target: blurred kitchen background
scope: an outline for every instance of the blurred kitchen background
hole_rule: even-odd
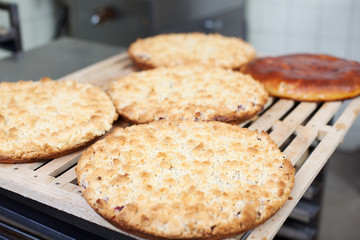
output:
[[[184,0],[180,1],[172,0],[0,0],[0,3],[17,3],[20,34],[22,45],[21,51],[27,51],[44,45],[61,37],[72,37],[84,40],[126,47],[137,38],[165,32],[187,32],[192,31],[219,32],[225,35],[241,37],[252,44],[260,55],[274,55],[303,52],[314,53],[325,53],[348,59],[360,61],[360,1],[356,0],[242,0]],[[332,157],[327,165],[325,190],[321,212],[310,213],[319,215],[321,220],[318,230],[318,239],[360,239],[360,178],[358,173],[360,169],[360,119],[358,119],[339,148]],[[9,19],[9,12],[0,8],[0,39],[12,25]],[[310,229],[302,229],[304,234],[289,231],[293,239],[309,239],[305,237],[316,235]],[[0,59],[10,56],[14,52],[0,49]]]

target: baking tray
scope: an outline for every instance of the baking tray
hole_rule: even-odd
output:
[[[250,129],[266,131],[288,158],[296,168],[296,180],[290,198],[280,210],[263,224],[244,234],[230,239],[272,239],[275,235],[324,165],[340,143],[360,112],[360,97],[345,101],[336,101],[324,103],[300,102],[284,99],[271,98],[261,113],[252,119],[239,125]],[[117,229],[102,218],[93,210],[81,196],[81,191],[76,182],[75,167],[82,151],[82,150],[50,161],[21,164],[0,164],[0,184],[1,188],[11,191],[51,207],[128,236],[139,238]],[[133,64],[125,52],[68,75],[60,79],[72,79],[78,82],[89,83],[107,90],[111,82],[120,76],[126,75],[134,71]],[[128,125],[120,120],[114,125],[122,127]]]

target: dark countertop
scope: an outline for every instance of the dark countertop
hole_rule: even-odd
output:
[[[36,80],[38,80],[45,76],[56,79],[71,73],[102,60],[127,50],[125,48],[116,46],[104,45],[99,43],[89,42],[81,40],[69,38],[62,38],[44,46],[25,52],[20,53],[4,59],[0,61],[0,70],[1,76],[0,81]]]

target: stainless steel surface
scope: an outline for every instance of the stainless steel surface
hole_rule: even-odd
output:
[[[91,0],[62,0],[67,3],[69,11],[69,23],[71,36],[78,38],[127,47],[132,42],[138,38],[168,32],[218,32],[222,34],[246,38],[245,5],[245,0],[180,0],[105,0],[101,1]]]
[[[63,38],[44,46],[30,51],[17,54],[0,61],[0,70],[1,76],[0,81],[36,80],[46,76],[56,79],[82,68],[124,51],[125,49],[121,47],[109,46],[97,43],[68,38]]]

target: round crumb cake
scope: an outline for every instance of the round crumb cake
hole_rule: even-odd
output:
[[[256,52],[254,48],[248,43],[239,38],[226,36],[218,34],[190,33],[174,33],[172,34],[162,34],[138,40],[131,44],[128,50],[128,53],[138,67],[142,69],[149,69],[163,66],[192,65],[202,65],[210,67],[217,67],[229,69],[237,69],[244,64],[255,58]]]
[[[235,71],[218,68],[208,68],[200,66],[176,66],[178,67],[161,68],[133,73],[119,79],[113,83],[109,90],[110,95],[119,114],[126,119],[134,123],[145,123],[161,119],[178,120],[208,121],[213,120],[234,123],[239,123],[251,118],[262,110],[268,99],[268,95],[262,84],[254,80],[250,75],[246,75]]]
[[[183,121],[171,122],[163,120],[146,124],[136,125],[126,128],[117,128],[110,134],[87,149],[82,155],[76,168],[78,183],[86,200],[101,216],[120,229],[142,237],[157,239],[219,239],[234,236],[259,225],[278,211],[289,197],[294,181],[295,170],[289,161],[265,132],[259,132],[220,122],[203,122]]]
[[[92,140],[111,129],[113,121],[117,119],[117,113],[109,96],[102,90],[89,84],[80,84],[69,80],[65,81],[53,81],[47,78],[37,81],[20,81],[16,83],[4,82],[0,83],[0,163],[12,163],[41,161],[50,159],[61,156],[74,151],[87,144]]]

